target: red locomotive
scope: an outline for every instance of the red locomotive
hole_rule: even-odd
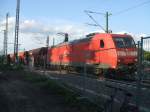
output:
[[[134,71],[136,67],[137,57],[137,49],[135,45],[135,43],[133,39],[130,35],[125,34],[97,33],[94,33],[87,35],[86,38],[81,39],[72,41],[70,42],[65,42],[51,47],[47,49],[46,47],[36,49],[28,51],[29,56],[31,53],[33,58],[34,56],[34,62],[35,66],[39,65],[43,66],[45,62],[46,63],[51,67],[55,67],[67,68],[74,68],[80,70],[82,69],[85,64],[88,69],[88,71],[90,71],[94,72],[98,74],[102,74],[105,72],[110,73],[107,75],[113,75],[117,73],[121,74],[127,71]],[[21,59],[23,59],[22,56]],[[24,59],[26,59],[25,56]],[[47,62],[44,61],[46,60]]]
[[[75,40],[71,42],[65,42],[55,46],[55,47],[50,48],[48,52],[49,56],[49,64],[51,65],[66,66],[70,66],[76,68],[82,68],[86,63],[86,65],[89,69],[87,70],[91,70],[98,73],[103,73],[103,71],[111,71],[110,73],[118,71],[121,75],[121,71],[131,68],[129,69],[133,70],[137,61],[137,49],[135,45],[135,43],[133,39],[130,35],[122,34],[118,34],[98,33],[94,33],[92,34],[88,34],[86,38],[78,40]]]

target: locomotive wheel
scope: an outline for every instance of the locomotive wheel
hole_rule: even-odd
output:
[[[59,65],[58,68],[59,71],[61,71],[61,65]]]
[[[97,68],[95,68],[94,73],[96,76],[102,76],[103,74],[103,69]]]
[[[107,69],[106,71],[105,69],[104,76],[106,78],[115,79],[116,75],[116,71],[112,69]]]
[[[82,68],[80,67],[76,67],[76,71],[79,73],[83,72],[82,71]]]
[[[70,66],[68,66],[66,67],[67,73],[69,73],[71,72]]]

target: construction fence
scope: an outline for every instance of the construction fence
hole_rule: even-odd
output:
[[[138,56],[140,60],[141,58],[141,62],[139,59],[140,63],[139,63],[141,67],[140,69],[142,74],[142,79],[145,80],[150,80],[150,36],[148,37],[141,37],[141,50],[140,48],[141,55],[139,52],[139,56]]]

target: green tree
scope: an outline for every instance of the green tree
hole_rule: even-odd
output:
[[[148,61],[150,61],[150,52],[148,51],[144,51],[144,59]]]

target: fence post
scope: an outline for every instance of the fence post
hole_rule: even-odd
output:
[[[141,59],[140,57],[141,62],[140,60],[141,68],[142,66],[144,57],[143,59],[144,55],[143,50],[143,37],[141,37],[141,48],[140,55]]]
[[[142,74],[142,70],[143,56],[143,37],[141,37],[141,41],[142,42],[138,41],[138,56],[137,54],[138,58],[138,62],[137,73],[138,78],[137,81],[137,89],[136,100],[136,104],[139,109],[140,109],[140,105],[141,93],[141,88]]]
[[[85,51],[85,55],[84,68],[84,88],[83,86],[84,90],[84,94],[86,94],[86,81],[87,71],[87,67],[86,63],[87,59],[87,51]]]

